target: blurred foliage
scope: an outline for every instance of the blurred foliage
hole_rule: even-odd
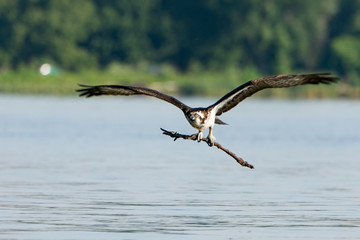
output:
[[[180,72],[192,71],[192,77],[203,71],[218,72],[228,77],[228,72],[235,73],[239,76],[250,77],[298,72],[323,71],[330,71],[341,75],[349,86],[360,86],[360,0],[328,0],[324,1],[302,0],[181,0],[123,0],[119,1],[101,0],[1,0],[0,5],[0,72],[8,71],[30,67],[38,67],[45,62],[57,65],[66,71],[84,71],[90,69],[99,69],[106,72],[118,63],[122,66],[150,66],[154,72],[157,66],[172,66]],[[191,86],[203,86],[202,78],[194,78]],[[225,78],[229,85],[238,85],[238,78]]]
[[[172,65],[164,64],[160,65],[152,65],[145,63],[141,63],[137,65],[129,64],[126,65],[114,62],[103,69],[85,69],[74,72],[70,71],[62,71],[61,74],[52,74],[45,76],[40,75],[38,71],[27,67],[21,67],[16,70],[8,70],[0,74],[0,93],[27,94],[76,95],[75,90],[78,84],[98,85],[99,83],[104,84],[112,84],[146,86],[167,93],[175,95],[219,96],[223,95],[243,82],[263,76],[253,68],[242,69],[236,68],[227,68],[221,71],[217,70],[209,70],[205,71],[199,68],[184,72],[176,70]],[[329,86],[325,85],[320,85],[316,87],[310,86],[304,86],[300,88],[291,88],[286,91],[283,89],[268,89],[255,95],[258,97],[285,98],[331,98],[341,96],[356,98],[360,98],[360,87],[338,84],[333,84]]]

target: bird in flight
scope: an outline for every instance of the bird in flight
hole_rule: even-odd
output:
[[[89,97],[103,95],[122,95],[126,96],[135,95],[145,95],[155,97],[161,99],[178,107],[184,114],[191,126],[198,130],[197,139],[200,142],[203,136],[203,131],[209,128],[208,140],[210,146],[214,146],[215,138],[213,135],[213,129],[215,124],[226,124],[217,117],[230,110],[243,100],[248,97],[261,90],[268,88],[282,88],[300,85],[311,84],[329,84],[338,81],[338,78],[328,73],[316,73],[314,74],[303,74],[279,75],[251,80],[236,88],[225,95],[213,104],[207,107],[199,107],[193,108],[186,105],[177,99],[173,97],[152,89],[141,87],[118,85],[96,85],[98,86],[78,85],[83,88],[75,90],[81,94],[78,96],[84,96]]]

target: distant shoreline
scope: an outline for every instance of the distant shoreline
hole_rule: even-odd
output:
[[[190,96],[201,96],[216,97],[221,96],[238,86],[249,80],[265,76],[260,76],[250,73],[244,73],[240,71],[226,72],[213,72],[179,73],[172,71],[162,74],[155,74],[128,68],[126,69],[117,69],[117,71],[109,71],[93,70],[75,73],[69,72],[61,72],[55,75],[43,76],[37,71],[29,69],[25,69],[18,71],[9,71],[0,73],[0,93],[10,94],[53,95],[76,95],[75,91],[78,87],[78,83],[91,85],[110,84],[129,85],[142,86],[156,89],[173,95]],[[314,99],[319,98],[336,98],[340,97],[349,98],[360,98],[360,86],[353,87],[341,82],[329,85],[307,86],[295,87],[287,89],[268,89],[256,94],[256,97],[281,99],[296,98]]]

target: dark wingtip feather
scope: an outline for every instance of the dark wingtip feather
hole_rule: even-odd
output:
[[[80,92],[79,97],[83,97],[83,96],[87,97],[87,98],[92,96],[94,95],[92,91],[93,87],[93,86],[86,85],[82,84],[78,84],[79,87],[83,87],[79,89],[76,89],[76,92]]]
[[[309,82],[307,83],[314,84],[329,84],[338,82],[340,79],[340,78],[335,76],[328,72],[324,73],[320,73],[312,74],[307,75],[309,76]]]

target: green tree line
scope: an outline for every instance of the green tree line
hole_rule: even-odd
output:
[[[154,64],[168,63],[183,71],[196,67],[215,70],[233,67],[240,69],[251,69],[263,74],[279,74],[302,71],[332,71],[344,77],[350,85],[360,85],[360,0],[196,0],[123,0],[117,1],[101,0],[0,0],[0,70],[14,69],[24,66],[38,65],[44,62],[49,62],[59,65],[65,70],[74,71],[86,68],[103,68],[114,62],[133,64],[145,61]]]

